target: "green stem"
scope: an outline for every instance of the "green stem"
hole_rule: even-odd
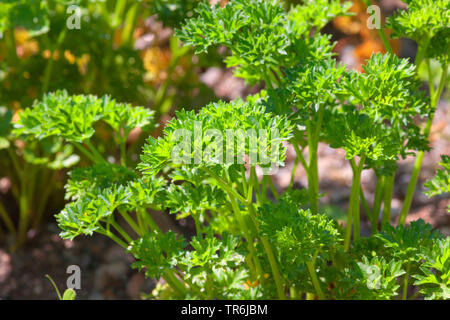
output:
[[[239,208],[235,198],[229,191],[228,194],[236,219],[238,222],[243,233],[247,243],[247,247],[252,258],[256,269],[256,278],[264,279],[264,274],[262,270],[261,264],[258,257],[254,247],[254,243],[253,238],[250,231],[247,226]]]
[[[9,43],[10,45],[9,51],[14,61],[18,61],[17,50],[17,48],[15,36],[15,30],[14,26],[10,26],[12,27],[9,27],[10,39]]]
[[[167,269],[164,273],[163,277],[170,286],[178,292],[181,296],[181,297],[185,297],[187,293],[187,289],[183,283],[171,272],[168,270]]]
[[[290,182],[288,188],[288,190],[291,190],[293,187],[294,182],[295,178],[295,174],[297,169],[298,163],[300,162],[298,157],[296,157],[291,174],[291,177]]]
[[[306,263],[312,282],[317,295],[320,301],[321,300],[325,300],[325,296],[320,286],[319,280],[318,280],[313,262],[308,261]]]
[[[166,106],[166,103],[164,103],[167,99],[168,94],[170,93],[169,90],[172,84],[172,77],[169,76],[159,88],[156,92],[153,104],[156,112],[155,115],[155,120],[159,120],[161,115],[169,111],[170,106]],[[167,73],[171,75],[179,65],[180,59],[189,51],[179,50],[178,49],[175,53],[172,49],[172,59],[169,66]],[[170,42],[174,41],[178,41],[177,39],[171,38]]]
[[[222,178],[218,176],[213,172],[207,168],[205,167],[204,169],[211,177],[215,179],[220,186],[226,191],[230,193],[237,199],[243,203],[247,202],[246,201],[246,199],[245,199],[238,193]]]
[[[12,161],[14,169],[16,170],[16,173],[20,181],[23,171],[19,164],[19,160],[16,153],[15,154],[15,149],[14,151],[10,148],[8,148],[7,151]]]
[[[360,236],[360,201],[359,201],[361,186],[360,187],[361,175],[362,171],[365,160],[365,155],[363,155],[360,160],[359,166],[355,169],[357,169],[357,179],[355,182],[355,188],[353,196],[353,210],[352,208],[354,219],[354,232],[353,236],[355,241],[359,240]]]
[[[406,217],[409,212],[416,187],[421,167],[424,154],[424,151],[419,151],[416,158],[410,180],[408,186],[407,191],[402,208],[400,215],[399,222],[400,225],[405,225]],[[443,66],[442,73],[438,89],[435,93],[434,97],[431,97],[430,113],[425,126],[424,134],[427,138],[430,132],[435,110],[438,102],[442,93],[445,83],[447,75],[448,70],[447,66]],[[429,78],[430,86],[433,86],[432,79]],[[429,64],[426,65],[430,68]]]
[[[139,208],[139,215],[140,213],[145,223],[149,226],[151,230],[158,232],[161,232],[160,228],[158,226],[155,221],[154,221],[150,215],[145,209],[141,208],[140,210]]]
[[[62,300],[62,297],[58,288],[52,278],[47,274],[44,276],[47,277],[55,289],[56,292],[59,299],[60,300]]]
[[[290,298],[293,300],[299,299],[298,298],[298,294],[296,289],[295,286],[291,286],[289,290],[290,294]]]
[[[358,240],[360,236],[360,216],[359,212],[360,184],[360,179],[364,164],[366,156],[362,155],[358,167],[352,158],[350,162],[352,166],[353,173],[352,188],[350,198],[349,208],[347,218],[347,222],[344,240],[344,249],[347,251],[350,245],[352,225],[353,223],[354,235],[354,240]]]
[[[253,185],[253,189],[255,192],[256,201],[259,203],[261,202],[261,192],[258,178],[256,172],[255,166],[251,166],[250,171],[250,183],[254,184]]]
[[[8,213],[2,203],[0,201],[0,217],[1,217],[10,233],[15,236],[16,234],[16,230],[14,225],[8,214]]]
[[[276,200],[279,198],[279,194],[276,189],[272,180],[269,175],[268,177],[267,175],[268,184],[271,191],[273,195]]]
[[[269,79],[268,72],[266,69],[263,74],[263,78],[267,88],[273,90],[273,88],[272,81]]]
[[[83,142],[89,147],[89,148],[96,158],[97,160],[97,162],[106,162],[106,161],[99,151],[98,151],[90,141],[89,139],[88,139]]]
[[[30,214],[29,209],[29,199],[30,195],[28,192],[30,191],[29,186],[27,189],[27,184],[25,180],[25,173],[31,172],[29,170],[30,166],[26,163],[23,170],[22,174],[20,176],[20,182],[21,190],[19,200],[19,206],[20,210],[19,217],[19,222],[17,238],[17,242],[15,248],[19,247],[25,242],[28,226]],[[30,179],[33,180],[33,178]]]
[[[433,76],[431,70],[430,59],[426,59],[426,63],[428,78],[429,87],[429,91],[430,97],[434,97],[435,95],[435,90],[433,80]]]
[[[360,200],[362,204],[364,210],[369,220],[372,222],[372,219],[373,215],[369,207],[368,203],[366,199],[363,191],[361,187],[360,190]]]
[[[300,150],[298,146],[294,141],[293,146],[297,156],[297,158],[300,162],[304,168],[307,173],[309,172],[309,168],[303,155],[301,150]]]
[[[261,182],[260,195],[260,203],[264,203],[267,199],[267,176],[263,174]]]
[[[126,139],[125,137],[121,137],[120,146],[120,154],[121,164],[123,167],[127,167],[126,154]]]
[[[145,233],[147,231],[146,228],[145,222],[144,222],[142,217],[140,213],[138,212],[136,212],[137,224],[139,228],[140,231],[141,229],[141,232]]]
[[[2,239],[3,240],[5,236],[5,232],[6,233],[0,223],[0,243]]]
[[[414,63],[416,66],[418,68],[422,62],[425,56],[428,46],[430,42],[430,40],[427,36],[427,38],[423,39],[418,48],[416,56]]]
[[[384,32],[384,28],[377,28],[378,33],[382,41],[385,48],[389,53],[393,53],[392,49],[388,40],[387,37]],[[366,5],[366,7],[370,7],[371,5],[371,4],[370,0],[364,0],[364,2]],[[381,21],[380,22],[381,24]]]
[[[112,21],[112,29],[116,29],[121,23],[122,19],[122,15],[124,14],[127,2],[127,0],[118,0],[115,7],[114,14]]]
[[[43,82],[42,89],[41,93],[43,94],[47,93],[51,79],[51,77],[53,69],[54,61],[53,56],[53,52],[56,52],[61,46],[66,36],[67,29],[65,27],[62,32],[59,34],[57,42],[55,48],[52,49],[51,54],[51,55],[48,60],[47,63],[46,67],[44,71],[44,77]]]
[[[280,274],[276,260],[275,255],[274,257],[273,251],[267,239],[262,236],[260,236],[262,243],[271,267],[272,273],[273,274],[277,290],[278,297],[282,300],[286,299],[284,292]]]
[[[194,220],[195,224],[196,232],[198,236],[203,234],[202,227],[199,217],[199,214],[195,212],[192,212],[191,214]]]
[[[90,160],[95,163],[97,163],[97,160],[94,155],[93,155],[83,146],[79,143],[74,143],[74,146],[83,154]]]
[[[374,199],[374,203],[372,211],[372,216],[371,233],[373,234],[377,233],[378,229],[378,222],[381,206],[384,190],[384,180],[385,182],[384,175],[383,177],[382,175],[378,177],[376,187]]]
[[[311,210],[314,214],[318,212],[318,192],[316,192],[317,188],[316,187],[316,177],[315,173],[317,172],[317,167],[316,163],[317,159],[317,150],[311,145],[310,144],[309,151],[309,167],[310,169],[307,176],[308,180],[308,189],[310,197]]]
[[[110,231],[106,231],[104,228],[101,227],[95,231],[97,232],[108,237],[114,241],[122,247],[126,249],[127,249],[128,245],[122,240],[120,239],[112,233]]]
[[[43,215],[44,210],[45,210],[48,199],[54,187],[54,182],[56,175],[56,171],[52,171],[49,175],[50,177],[47,179],[42,179],[47,182],[44,185],[44,189],[41,196],[39,200],[39,204],[36,211],[36,216],[33,223],[33,229],[37,229],[41,223]],[[51,171],[47,168],[45,171],[48,173]]]
[[[381,225],[383,229],[383,225],[390,222],[391,210],[391,205],[393,194],[393,189],[395,177],[395,174],[390,175],[392,176],[387,177],[385,182],[384,197],[384,205],[382,219],[382,223]]]
[[[244,166],[240,166],[241,177],[242,181],[243,194],[245,194],[245,191],[243,191],[248,189],[246,175],[246,170]]]
[[[312,213],[318,213],[319,183],[318,167],[317,160],[318,162],[317,153],[318,145],[320,137],[320,132],[323,120],[324,112],[325,108],[324,104],[320,104],[319,108],[317,112],[317,123],[315,123],[314,132],[312,125],[313,123],[311,119],[308,124],[308,159],[309,163],[308,188],[310,194],[311,208]]]
[[[144,231],[140,228],[138,226],[136,223],[125,210],[118,210],[119,212],[125,220],[130,226],[137,235],[142,236],[144,235]]]
[[[258,236],[261,241],[263,245],[264,250],[267,256],[275,282],[276,286],[277,292],[279,299],[283,300],[287,297],[285,295],[277,262],[271,246],[267,239],[263,236],[262,236],[257,223],[255,215],[256,215],[255,210],[252,202],[247,202],[246,204],[253,222],[258,233]]]
[[[132,43],[133,37],[133,33],[135,28],[137,15],[138,15],[140,7],[140,2],[135,2],[137,3],[133,3],[131,7],[128,11],[125,18],[125,25],[122,34],[122,38],[123,44],[129,47],[130,47],[134,44]]]
[[[407,293],[409,277],[410,267],[410,263],[408,263],[405,276],[404,277],[403,291],[402,300],[406,300],[407,298]]]
[[[112,219],[111,224],[119,233],[128,243],[132,242],[132,238],[124,231],[122,227],[121,227],[113,220]]]

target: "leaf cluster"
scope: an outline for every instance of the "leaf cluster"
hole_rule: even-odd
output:
[[[450,193],[450,156],[446,155],[441,155],[441,162],[439,162],[439,165],[442,166],[442,169],[438,169],[434,178],[426,182],[425,187],[429,190],[426,192],[427,196],[432,197],[441,194]]]
[[[436,58],[446,65],[448,62],[448,54],[450,47],[450,43],[449,30],[448,26],[450,21],[450,5],[448,1],[444,0],[409,0],[405,1],[408,5],[407,10],[399,11],[391,17],[388,18],[388,26],[394,30],[393,36],[398,37],[407,37],[415,40],[418,44],[423,45],[426,51],[426,57],[432,58]]]
[[[289,13],[285,12],[281,2],[274,0],[253,0],[249,1],[239,0],[228,1],[224,7],[203,3],[198,6],[195,18],[188,20],[183,28],[177,32],[178,37],[185,43],[196,47],[197,53],[205,52],[212,46],[223,45],[230,49],[231,54],[225,61],[228,67],[236,67],[235,75],[244,79],[249,83],[254,84],[273,76],[272,72],[282,67],[290,67],[303,60],[312,59],[319,60],[331,56],[331,45],[328,36],[317,34],[313,37],[309,37],[310,28],[321,28],[330,19],[337,15],[343,14],[348,8],[348,4],[340,6],[338,1],[323,1],[315,2],[309,1],[304,6],[292,9]]]
[[[20,118],[14,126],[14,133],[19,136],[31,136],[35,138],[40,139],[53,136],[60,137],[69,142],[76,142],[80,143],[91,138],[95,131],[94,126],[98,121],[102,120],[107,123],[117,132],[123,129],[126,137],[133,128],[138,127],[145,129],[149,128],[152,122],[153,111],[140,107],[132,107],[131,105],[118,103],[107,95],[101,98],[91,95],[70,95],[65,91],[58,91],[54,93],[46,94],[43,99],[34,103],[33,107],[25,110],[20,114]]]
[[[274,204],[265,204],[260,208],[258,218],[260,222],[260,232],[266,236],[276,249],[279,261],[288,275],[291,269],[295,269],[306,262],[315,262],[316,259],[325,261],[330,258],[330,252],[332,252],[332,248],[338,246],[341,239],[341,235],[334,221],[321,214],[313,214],[308,210],[299,209],[299,204],[290,197],[284,197]]]
[[[150,137],[144,147],[139,168],[147,175],[154,175],[168,165],[182,164],[188,168],[219,165],[227,167],[235,163],[243,163],[243,156],[261,155],[263,150],[272,164],[279,165],[283,164],[285,149],[282,143],[291,137],[291,126],[286,117],[277,116],[267,112],[260,100],[259,96],[249,96],[245,102],[241,98],[228,103],[222,101],[207,105],[198,112],[181,110],[176,113],[176,117],[171,120],[164,129],[163,136],[157,139]],[[259,156],[252,165],[267,164],[267,159]],[[235,140],[239,138],[240,132],[245,139],[244,143],[238,143],[235,147]],[[266,143],[261,143],[261,131],[265,133]],[[227,159],[228,150],[234,154],[234,159]],[[258,142],[253,144],[246,142],[250,140]],[[259,141],[254,140],[260,135]],[[273,154],[272,150],[279,151]],[[229,163],[225,160],[233,161]]]
[[[88,168],[77,168],[70,174],[70,178],[66,185],[66,198],[73,200],[55,217],[62,232],[60,237],[72,239],[81,234],[92,235],[93,231],[105,232],[114,218],[113,214],[115,210],[134,211],[147,207],[156,202],[161,196],[162,189],[166,183],[162,178],[148,178],[142,179],[138,177],[135,172],[123,167],[105,163],[100,163]]]

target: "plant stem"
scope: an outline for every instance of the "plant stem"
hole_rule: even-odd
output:
[[[246,170],[244,166],[240,166],[241,177],[242,181],[242,186],[243,190],[242,193],[245,194],[245,190],[247,190],[248,186],[247,187]]]
[[[235,197],[228,191],[228,195],[236,218],[244,234],[244,238],[246,239],[247,243],[247,247],[251,256],[254,261],[254,263],[256,270],[256,278],[264,279],[261,264],[258,258],[254,247],[254,243],[253,238],[250,231],[247,226],[239,208],[236,201]]]
[[[352,188],[350,198],[349,209],[347,217],[347,222],[344,241],[344,248],[346,251],[349,249],[351,237],[352,223],[354,229],[353,233],[354,240],[358,240],[360,236],[360,214],[359,210],[360,204],[359,205],[360,193],[360,180],[366,156],[362,154],[358,167],[353,159],[350,160],[353,172]]]
[[[378,232],[378,222],[380,210],[383,197],[382,198],[384,191],[384,183],[385,179],[383,175],[380,175],[377,179],[377,181],[374,199],[374,204],[372,210],[372,218],[371,231],[372,235]]]
[[[203,234],[201,223],[199,218],[199,214],[195,212],[192,212],[191,215],[193,218],[195,225],[197,236],[199,236]]]
[[[275,282],[279,299],[284,300],[286,297],[284,293],[283,286],[282,287],[281,277],[279,272],[277,263],[272,249],[268,240],[261,236],[260,238],[262,242],[265,251],[271,267],[272,273],[274,277]]]
[[[426,59],[427,72],[428,76],[429,92],[430,97],[434,97],[435,93],[435,90],[433,80],[433,76],[431,70],[430,59]]]
[[[121,164],[123,167],[127,167],[126,154],[126,139],[125,137],[121,137],[120,146],[120,156]]]
[[[321,300],[325,300],[325,296],[320,286],[319,280],[318,280],[313,262],[308,261],[306,263],[312,282],[317,295],[320,301]]]
[[[279,194],[276,189],[271,178],[269,177],[271,176],[264,176],[267,177],[269,187],[272,193],[272,194],[276,200],[279,198]]]
[[[46,179],[47,181],[44,186],[44,190],[42,193],[42,195],[39,200],[39,204],[36,211],[36,216],[33,223],[33,229],[37,229],[41,223],[44,210],[45,210],[48,199],[54,187],[54,180],[56,175],[56,171],[51,171],[50,178]],[[50,171],[51,170],[47,169],[46,168],[47,176]]]
[[[294,182],[295,176],[295,175],[297,168],[298,164],[300,161],[298,157],[296,157],[291,174],[291,177],[290,182],[288,188],[288,190],[292,190]]]
[[[122,240],[117,237],[112,233],[110,231],[106,231],[105,229],[101,227],[101,228],[96,230],[96,232],[97,232],[108,237],[114,241],[118,244],[125,249],[127,249],[128,245]]]
[[[418,68],[422,62],[425,56],[430,40],[428,37],[422,41],[418,48],[414,63],[416,66]]]
[[[59,290],[52,278],[47,274],[44,276],[47,277],[53,286],[56,292],[59,299],[60,300],[62,300],[62,298]]]
[[[384,28],[377,28],[378,33],[382,41],[385,48],[389,53],[393,53],[392,49],[388,40],[387,37],[384,32]],[[371,5],[371,1],[369,0],[364,0],[366,7],[370,7]],[[381,21],[380,22],[381,24]]]
[[[97,159],[83,146],[79,143],[74,143],[74,146],[83,154],[90,160],[95,163],[97,162]]]
[[[298,146],[294,141],[293,146],[297,156],[297,158],[301,163],[307,173],[309,172],[309,168],[303,155],[301,150],[300,150]]]
[[[125,25],[123,29],[122,36],[122,43],[128,47],[132,47],[133,33],[136,23],[136,19],[138,15],[141,3],[137,2],[132,4],[130,9],[128,11],[125,18]]]
[[[384,204],[381,227],[383,228],[383,225],[390,222],[391,210],[391,205],[393,194],[393,189],[395,177],[395,173],[390,176],[386,177],[384,192]]]
[[[357,168],[357,179],[355,182],[355,188],[353,196],[353,209],[352,209],[354,217],[354,235],[353,233],[354,240],[359,240],[360,236],[360,203],[359,199],[361,187],[360,184],[361,179],[361,175],[363,168],[365,160],[365,155],[363,155],[360,160],[359,166]]]
[[[319,108],[317,112],[317,123],[315,123],[315,129],[313,133],[312,120],[308,121],[308,160],[309,162],[308,189],[310,193],[311,209],[313,213],[318,213],[319,189],[319,183],[317,150],[320,136],[320,132],[323,120],[324,112],[325,108],[324,104],[320,104]]]
[[[19,59],[17,55],[17,48],[15,36],[15,30],[13,26],[12,25],[9,29],[10,36],[9,39],[9,49],[8,51],[10,55],[10,60],[11,58],[12,62],[11,64],[17,66],[19,63]]]
[[[118,27],[121,23],[122,19],[122,15],[124,14],[127,2],[127,0],[118,0],[115,7],[114,14],[111,27],[114,29]]]
[[[222,188],[226,191],[230,193],[237,199],[243,203],[247,202],[246,201],[246,199],[245,199],[231,187],[228,184],[224,179],[218,176],[213,172],[207,168],[205,167],[204,169],[211,177],[215,179]]]
[[[122,227],[121,227],[113,220],[112,219],[111,224],[120,234],[128,243],[132,242],[132,238],[124,231]]]
[[[296,300],[298,297],[297,291],[295,287],[296,286],[291,286],[289,290],[290,292],[290,297],[292,300]]]
[[[419,151],[416,158],[407,191],[404,201],[399,220],[399,225],[405,225],[406,217],[409,212],[420,171],[424,154],[424,151]],[[435,110],[438,102],[443,90],[447,75],[448,70],[448,66],[443,66],[442,73],[438,89],[435,93],[434,97],[431,97],[430,113],[425,126],[424,134],[427,138],[430,132]],[[432,79],[429,79],[430,86],[433,86]],[[426,67],[430,68],[429,63]]]
[[[145,209],[141,208],[138,213],[141,214],[142,217],[145,223],[149,226],[151,230],[158,232],[160,232],[161,231],[157,224],[156,223]]]
[[[1,217],[10,233],[14,236],[16,235],[16,230],[14,225],[8,214],[8,213],[2,203],[0,201],[0,217]]]
[[[25,242],[29,220],[30,213],[28,203],[29,205],[29,196],[28,192],[30,191],[25,180],[25,173],[30,173],[30,167],[26,162],[23,170],[21,175],[20,173],[20,186],[21,192],[20,190],[19,205],[20,210],[19,217],[19,223],[17,237],[17,242],[14,248],[15,250],[19,247]],[[31,181],[30,185],[33,183]],[[33,180],[33,178],[30,179]]]
[[[49,86],[53,69],[54,62],[53,53],[57,51],[61,46],[66,36],[67,29],[64,26],[64,29],[60,32],[55,48],[51,51],[51,55],[48,60],[47,63],[46,67],[44,71],[44,76],[41,93],[43,94],[47,93]]]
[[[408,263],[405,276],[404,275],[404,280],[402,300],[406,300],[407,298],[407,293],[409,277],[410,267],[410,263]]]
[[[94,155],[96,158],[98,163],[99,162],[106,162],[106,161],[99,151],[98,151],[90,141],[91,140],[87,139],[85,141],[86,144]]]
[[[250,182],[248,182],[253,184],[253,189],[255,192],[256,201],[259,203],[261,202],[261,192],[258,178],[256,172],[255,166],[251,166],[250,171]]]
[[[363,191],[361,187],[360,189],[360,200],[363,206],[365,212],[369,220],[371,221],[372,217],[372,213],[370,209],[366,199]]]
[[[138,236],[143,236],[144,232],[145,231],[141,230],[135,222],[128,214],[125,210],[118,210],[119,212],[128,224]]]
[[[264,250],[267,256],[275,282],[279,299],[284,300],[286,297],[284,291],[278,266],[276,259],[271,246],[267,239],[263,236],[262,236],[256,221],[255,210],[252,202],[247,202],[246,204],[248,208],[251,217],[259,236],[258,236],[261,241],[263,245]]]
[[[185,286],[173,273],[168,270],[167,269],[164,273],[163,277],[170,286],[178,292],[181,296],[182,297],[186,296],[187,292],[187,288]]]

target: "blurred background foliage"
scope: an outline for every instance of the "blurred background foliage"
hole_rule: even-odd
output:
[[[229,53],[221,47],[206,54],[194,55],[192,50],[183,46],[174,36],[173,30],[181,26],[184,20],[192,16],[199,1],[191,0],[0,0],[0,244],[6,243],[11,250],[15,250],[26,242],[27,233],[37,231],[43,219],[49,219],[64,206],[63,194],[64,170],[83,160],[82,155],[75,154],[72,148],[53,138],[35,142],[18,140],[11,136],[11,123],[19,117],[20,111],[31,106],[35,99],[41,99],[45,93],[65,89],[70,94],[92,94],[100,96],[107,94],[118,101],[147,107],[155,111],[155,119],[160,125],[152,134],[157,136],[164,124],[174,113],[176,108],[196,109],[218,98],[217,91],[200,78],[211,69],[225,70],[221,56]],[[353,15],[336,18],[324,28],[324,32],[330,33],[337,44],[335,48],[338,58],[350,67],[361,70],[361,65],[374,52],[384,52],[384,47],[376,30],[367,29],[368,15],[363,1],[355,0],[351,9]],[[99,150],[110,157],[111,162],[119,160],[119,151],[107,127],[97,127]],[[135,164],[145,137],[139,130],[134,130],[127,142],[129,163]],[[390,41],[393,48],[401,57],[404,45],[398,39]],[[300,0],[283,0],[287,7],[303,2]],[[210,3],[226,4],[228,0],[209,0]],[[69,24],[73,25],[79,16],[79,28],[68,28]],[[224,79],[222,87],[231,86]],[[224,95],[219,95],[223,99],[231,98]],[[389,9],[383,13],[389,14]]]
[[[71,94],[92,94],[100,96],[107,94],[120,102],[130,102],[135,105],[145,106],[155,111],[157,121],[165,122],[178,106],[195,109],[215,99],[213,91],[198,80],[198,68],[222,60],[209,56],[195,58],[190,50],[173,37],[172,29],[192,14],[197,1],[189,0],[159,1],[103,0],[80,0],[76,1],[54,0],[0,0],[0,192],[0,241],[5,241],[8,232],[10,249],[14,250],[24,244],[28,230],[37,230],[42,220],[58,210],[63,204],[62,187],[64,183],[61,171],[82,160],[71,148],[54,139],[44,139],[39,143],[18,140],[11,136],[11,122],[19,117],[20,111],[31,106],[35,99],[40,99],[45,93],[65,89]],[[110,155],[113,162],[117,154],[117,147],[111,141],[111,132],[106,128],[95,128],[102,141],[98,141],[101,151]],[[130,160],[137,161],[137,155],[145,138],[137,130],[129,140]]]
[[[173,31],[194,15],[194,9],[201,0],[0,0],[0,267],[2,260],[2,248],[15,252],[32,238],[43,243],[48,240],[33,236],[43,229],[43,222],[54,221],[53,215],[63,208],[66,170],[85,159],[69,146],[54,138],[43,139],[39,143],[17,139],[11,135],[12,121],[18,119],[21,110],[31,107],[34,100],[41,100],[45,93],[65,89],[70,94],[94,94],[100,96],[107,94],[118,101],[146,107],[155,111],[155,119],[159,125],[151,135],[158,136],[165,123],[173,116],[176,109],[197,109],[217,99],[234,99],[251,91],[232,76],[232,71],[226,70],[222,56],[230,53],[222,47],[205,54],[196,55],[176,39]],[[374,52],[384,52],[384,46],[376,30],[367,29],[368,14],[363,0],[353,0],[352,15],[337,17],[323,29],[337,43],[335,47],[336,58],[350,67],[361,71],[361,65]],[[95,127],[99,140],[94,143],[110,162],[120,161],[120,150],[107,126]],[[146,135],[135,129],[127,140],[128,164],[135,166]],[[341,219],[346,215],[339,202],[345,187],[333,185],[332,203],[323,210],[334,219]],[[391,46],[399,56],[414,59],[415,44],[401,39],[390,40]],[[405,9],[405,4],[399,0],[371,0],[373,4],[381,5],[383,17],[398,9]],[[327,155],[329,179],[341,181],[345,171],[341,165],[332,167],[337,154]],[[289,184],[294,160],[289,153],[286,170],[280,173],[274,183],[282,189]],[[67,22],[78,11],[68,9],[75,4],[80,10],[80,29],[68,29]],[[31,274],[41,267],[47,272],[45,266],[34,265],[30,259],[17,258],[31,264]],[[18,273],[27,287],[30,282],[22,268],[16,268]],[[278,0],[285,2],[286,8],[304,2],[301,0]],[[440,77],[437,63],[431,62],[436,83]],[[84,253],[99,247],[90,243],[81,247]],[[65,263],[61,251],[54,251],[59,263]],[[422,80],[427,81],[428,73],[419,69]],[[228,0],[203,0],[224,5]],[[449,99],[450,90],[446,89],[444,99]],[[66,273],[60,276],[65,281]],[[327,181],[321,183],[326,188]],[[104,249],[96,249],[103,254]],[[429,211],[436,211],[433,206]]]

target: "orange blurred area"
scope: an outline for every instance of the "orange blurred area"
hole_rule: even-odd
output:
[[[168,76],[167,71],[170,64],[171,58],[171,53],[169,49],[164,49],[157,47],[151,47],[144,50],[141,54],[145,70],[147,71],[145,75],[145,81],[155,85],[160,83],[167,79]]]
[[[29,34],[27,30],[20,28],[16,28],[14,31],[14,36],[16,44],[16,48],[17,56],[20,58],[27,58],[36,54],[39,52],[39,45],[38,41],[32,39]]]
[[[353,16],[346,16],[336,17],[333,21],[333,26],[338,30],[346,35],[346,36],[339,40],[335,48],[336,53],[342,51],[346,46],[351,45],[353,46],[352,57],[354,61],[352,67],[360,71],[363,71],[361,65],[374,53],[380,52],[385,53],[386,51],[377,29],[369,29],[368,25],[371,15],[368,14],[366,6],[362,0],[354,0],[353,5],[349,11],[353,13]],[[389,42],[394,52],[398,53],[399,49],[399,41],[396,39],[390,39]],[[389,40],[390,31],[388,30],[383,30],[388,38]],[[384,24],[385,18],[382,13],[381,18],[382,24]]]

